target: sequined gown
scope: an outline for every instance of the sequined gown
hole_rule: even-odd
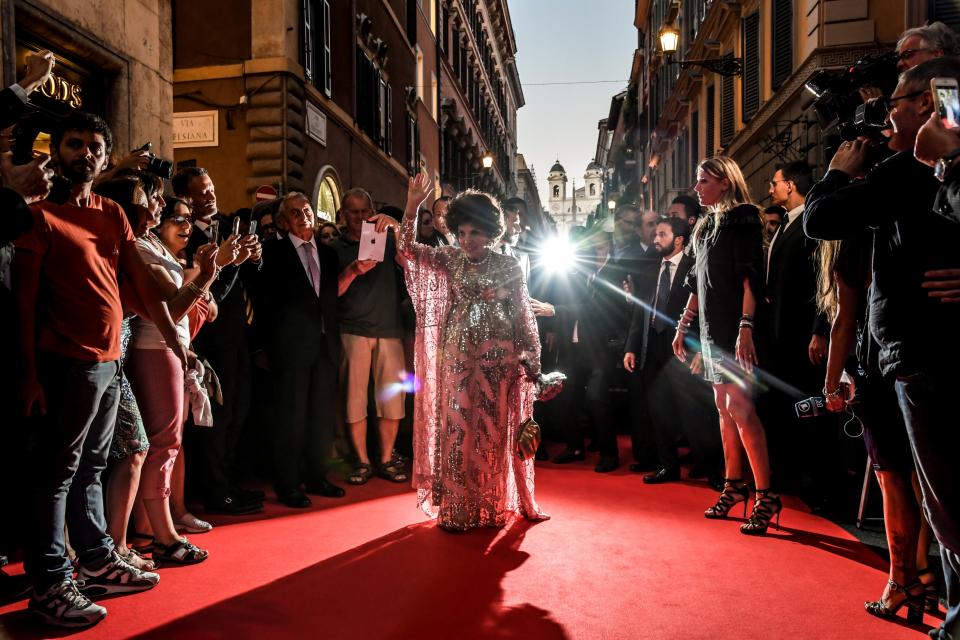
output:
[[[503,526],[513,512],[531,519],[546,519],[534,498],[534,460],[521,461],[515,453],[518,426],[532,415],[534,393],[532,385],[522,376],[518,360],[522,351],[531,354],[533,368],[539,372],[540,347],[536,324],[520,267],[514,258],[491,252],[480,263],[470,263],[460,248],[431,246],[415,243],[416,219],[405,218],[401,227],[399,249],[410,258],[405,277],[417,316],[415,364],[419,388],[415,395],[414,460],[413,483],[418,492],[418,504],[445,528],[461,530],[484,526]]]

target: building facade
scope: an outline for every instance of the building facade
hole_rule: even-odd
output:
[[[172,117],[173,85],[171,11],[171,0],[1,0],[0,5],[0,43],[2,47],[4,86],[12,84],[22,73],[27,55],[45,49],[52,51],[56,59],[52,78],[31,96],[32,114],[21,123],[17,142],[33,146],[35,152],[48,153],[49,135],[58,120],[74,110],[85,110],[101,116],[110,124],[114,139],[114,156],[118,158],[149,141],[157,155],[172,157]]]
[[[517,145],[516,112],[525,102],[515,61],[517,46],[506,0],[442,0],[440,4],[441,28],[439,69],[441,102],[441,178],[443,191],[449,195],[469,187],[482,188],[501,198],[514,195],[518,190],[516,161]],[[484,168],[481,158],[489,152],[494,164],[488,169]]]
[[[438,5],[431,0],[204,0],[174,0],[174,117],[177,140],[175,155],[178,165],[206,166],[217,184],[219,201],[224,211],[250,206],[257,188],[270,185],[280,193],[298,191],[307,194],[320,218],[334,220],[345,189],[362,186],[372,194],[376,206],[404,206],[408,178],[423,170],[439,182],[439,102],[436,78]],[[218,29],[216,50],[211,49],[209,34],[212,24]]]
[[[636,21],[640,45],[633,60],[630,83],[619,114],[623,118],[624,136],[610,155],[633,159],[633,166],[618,168],[618,179],[624,192],[638,198],[657,211],[664,211],[676,194],[688,193],[694,181],[697,162],[716,153],[731,156],[740,164],[755,200],[762,204],[767,196],[767,185],[776,164],[805,159],[822,173],[829,159],[830,145],[822,143],[827,132],[811,105],[815,97],[803,87],[817,69],[849,67],[865,54],[892,49],[902,30],[935,19],[958,21],[960,15],[953,0],[927,2],[922,0],[826,0],[820,3],[795,0],[746,0],[737,3],[714,0],[636,0]],[[696,66],[684,69],[660,52],[658,33],[665,24],[677,27],[681,37],[675,59],[741,59],[742,75],[728,77]]]
[[[515,164],[517,177],[517,184],[516,197],[522,198],[525,201],[528,211],[542,211],[543,209],[540,196],[537,188],[535,171],[533,167],[527,165],[523,154],[516,154]]]

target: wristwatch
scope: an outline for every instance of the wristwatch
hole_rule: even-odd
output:
[[[960,157],[960,148],[957,148],[939,159],[936,163],[934,169],[934,176],[941,182],[943,182],[949,169],[953,165],[953,161],[958,157]]]

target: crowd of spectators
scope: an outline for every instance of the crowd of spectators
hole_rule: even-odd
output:
[[[23,550],[31,610],[53,625],[87,626],[105,617],[99,596],[151,589],[160,582],[159,566],[204,562],[210,555],[186,537],[214,528],[187,506],[201,507],[204,514],[250,515],[263,510],[266,493],[240,484],[250,477],[268,477],[278,501],[289,509],[307,508],[315,495],[335,500],[346,493],[337,483],[409,482],[411,343],[415,321],[404,281],[405,258],[389,233],[382,261],[359,258],[365,220],[398,212],[359,187],[345,192],[336,220],[319,220],[308,196],[296,192],[231,213],[219,211],[214,177],[200,167],[182,167],[167,184],[149,171],[147,152],[135,152],[111,165],[112,136],[103,119],[79,112],[67,117],[51,137],[50,154],[16,165],[6,147],[2,156],[0,254],[3,354],[21,364],[2,386],[4,413],[36,426],[3,433],[4,446],[15,452],[4,478],[26,479],[23,496],[7,497],[0,554]],[[598,451],[593,470],[604,475],[621,467],[619,434],[630,435],[631,470],[649,485],[700,478],[721,493],[703,515],[723,519],[743,501],[745,534],[763,534],[783,507],[777,491],[799,495],[815,510],[838,513],[850,472],[844,423],[857,420],[880,485],[890,558],[890,581],[866,611],[889,618],[906,606],[910,619],[939,604],[939,576],[946,585],[946,618],[936,637],[956,639],[960,622],[960,479],[951,458],[958,444],[950,403],[960,353],[949,332],[960,322],[960,132],[944,128],[932,105],[931,78],[960,78],[957,36],[936,25],[906,32],[898,45],[901,77],[888,105],[892,157],[871,166],[866,142],[844,143],[822,177],[804,160],[778,165],[769,177],[769,207],[757,208],[737,164],[724,156],[701,161],[694,195],[678,195],[662,215],[635,204],[620,204],[609,222],[571,229],[564,244],[548,217],[516,197],[502,202],[505,232],[495,250],[519,261],[541,334],[543,369],[561,369],[569,379],[558,399],[535,409],[547,436],[536,457],[547,460],[547,442],[559,442],[552,462],[577,465]],[[12,125],[25,108],[26,97],[52,70],[52,56],[30,56],[27,76],[0,94],[1,125]],[[449,198],[440,197],[420,213],[416,241],[437,247],[456,243],[445,222]],[[808,418],[797,401],[822,395],[819,414]],[[942,571],[928,561],[933,536],[939,544]]]

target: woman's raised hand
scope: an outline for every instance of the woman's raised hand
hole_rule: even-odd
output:
[[[434,190],[434,186],[432,181],[426,173],[419,173],[416,177],[410,178],[408,183],[407,212],[413,207],[413,210],[417,210],[427,198]]]

